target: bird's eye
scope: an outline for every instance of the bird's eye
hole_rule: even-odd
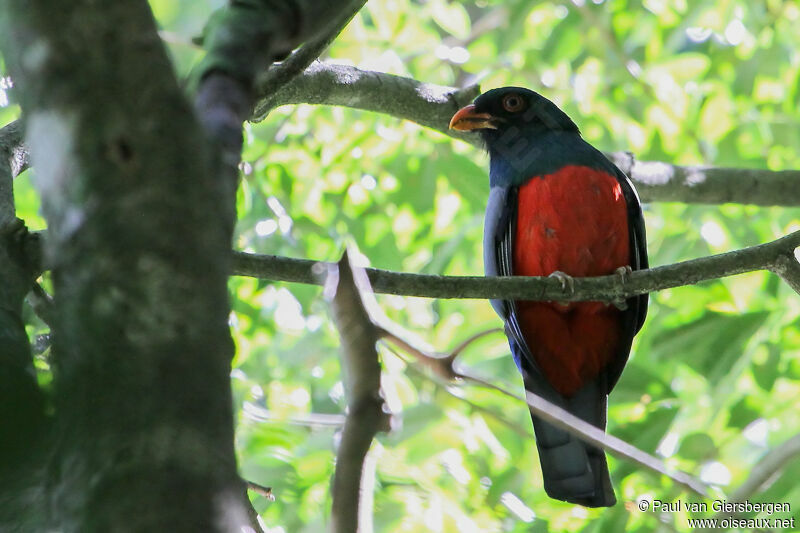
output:
[[[525,105],[525,101],[520,95],[516,94],[507,94],[502,100],[502,104],[504,109],[509,112],[517,112],[523,109]]]

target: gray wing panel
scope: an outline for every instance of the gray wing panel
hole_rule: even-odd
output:
[[[495,186],[491,188],[485,216],[484,235],[484,258],[485,276],[509,275],[501,273],[498,254],[498,246],[504,237],[508,218],[507,212],[509,208],[507,204],[508,188]],[[508,312],[506,303],[501,300],[489,300],[499,316],[505,320]]]
[[[493,186],[490,191],[489,201],[487,205],[484,233],[484,254],[485,272],[487,276],[513,276],[513,241],[516,226],[517,192],[517,187],[509,187]],[[524,366],[531,372],[539,372],[533,361],[530,350],[521,332],[517,318],[515,302],[511,300],[491,300],[492,306],[505,323],[505,329],[507,336],[515,341],[520,349],[521,360],[516,364]]]

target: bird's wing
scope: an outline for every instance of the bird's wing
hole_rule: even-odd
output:
[[[640,199],[629,177],[608,160],[611,170],[620,184],[627,207],[630,257],[630,265],[633,270],[645,269],[649,267],[645,228]],[[649,297],[647,293],[626,299],[628,308],[622,313],[622,343],[619,350],[619,355],[610,362],[608,369],[608,392],[612,390],[618,380],[627,361],[633,338],[641,328],[646,318]]]
[[[621,186],[626,203],[628,214],[629,236],[631,255],[631,269],[637,270],[650,268],[647,251],[645,226],[640,199],[629,177],[614,165],[615,175]],[[640,303],[637,316],[635,334],[640,330],[645,320],[647,310],[648,294],[635,297]]]
[[[484,256],[485,272],[487,276],[511,276],[513,261],[513,240],[515,232],[517,213],[517,199],[518,189],[514,187],[493,186],[491,190],[486,212],[486,217],[484,231]],[[521,353],[514,353],[516,362],[520,369],[525,366],[528,371],[540,372],[536,366],[529,347],[522,334],[517,317],[516,303],[512,300],[491,300],[491,304],[500,317],[504,320],[506,333],[517,345]]]

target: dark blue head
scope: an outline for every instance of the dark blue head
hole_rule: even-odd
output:
[[[474,131],[480,134],[490,154],[492,184],[518,184],[534,175],[543,175],[571,161],[578,163],[585,159],[595,159],[594,150],[581,140],[577,125],[550,100],[531,90],[519,87],[505,87],[490,90],[476,98],[474,102],[459,110],[451,119],[450,128],[462,131]]]
[[[550,100],[531,90],[519,87],[503,87],[488,91],[475,99],[474,103],[463,108],[454,115],[450,123],[450,128],[463,131],[478,131],[489,146],[503,137],[510,131],[524,132],[525,136],[529,137],[538,133],[546,133],[550,131],[570,131],[578,133],[578,128],[573,121]]]

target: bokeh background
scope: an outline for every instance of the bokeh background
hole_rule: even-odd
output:
[[[530,1],[370,0],[321,59],[450,86],[527,86],[556,101],[578,124],[587,140],[604,151],[628,150],[641,160],[779,170],[800,167],[800,32],[800,4],[793,1]],[[482,274],[482,214],[488,192],[487,156],[470,145],[392,117],[348,109],[301,105],[278,108],[261,123],[247,125],[235,247],[239,250],[336,261],[347,243],[355,243],[368,265],[391,270],[437,274]],[[763,455],[800,431],[800,299],[776,277],[762,272],[653,293],[648,319],[609,403],[609,432],[730,494],[743,482]],[[687,517],[708,517],[714,513],[659,515],[635,509],[638,499],[700,501],[660,476],[612,456],[609,463],[620,503],[610,510],[589,510],[546,498],[526,406],[493,392],[470,387],[448,388],[431,380],[416,364],[381,348],[384,393],[398,425],[392,433],[379,436],[371,451],[376,531],[687,531]],[[336,333],[318,287],[233,277],[229,283],[234,305],[231,322],[237,348],[233,374],[239,460],[243,477],[273,488],[277,501],[252,496],[270,533],[319,532],[327,528],[337,432],[344,406]],[[645,206],[651,264],[660,265],[761,243],[800,229],[800,211],[796,208],[656,203]],[[487,302],[378,296],[385,313],[418,341],[444,353],[474,334],[501,325]],[[185,76],[202,54],[191,42],[220,1],[150,0],[180,76]],[[464,368],[513,391],[522,388],[503,335],[493,334],[473,343],[458,360]],[[800,510],[800,461],[794,460],[749,499],[788,503]],[[28,172],[15,183],[18,212],[35,230],[44,227]],[[0,85],[0,124],[11,121],[20,111]],[[28,310],[30,335],[45,333],[45,326]],[[46,352],[37,359],[43,382],[48,379]]]

